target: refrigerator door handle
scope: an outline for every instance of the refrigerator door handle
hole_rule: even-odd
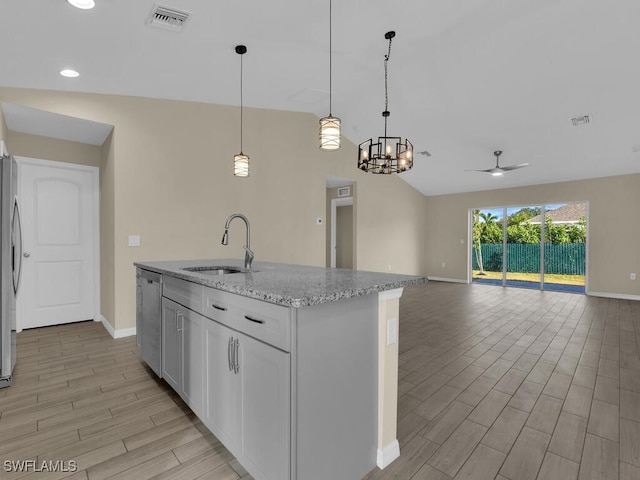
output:
[[[14,265],[14,291],[17,295],[19,288],[22,269],[22,260],[23,244],[21,220],[19,205],[17,195],[14,199],[14,222],[12,235],[14,243],[17,235],[19,242],[19,251],[16,253],[14,249],[14,257],[13,261]],[[17,274],[15,265],[17,260]],[[15,242],[13,247],[15,250]]]

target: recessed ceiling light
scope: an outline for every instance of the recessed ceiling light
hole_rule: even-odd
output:
[[[69,3],[75,7],[82,9],[91,9],[95,7],[95,3],[94,0],[67,0],[68,2]]]
[[[74,78],[79,76],[79,72],[76,71],[72,69],[64,69],[59,72],[62,76],[70,78]]]

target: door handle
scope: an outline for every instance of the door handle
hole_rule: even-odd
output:
[[[25,257],[23,258],[28,258],[30,257],[30,253],[28,252],[24,252],[23,256]]]
[[[236,374],[238,373],[240,369],[239,360],[239,341],[237,338],[234,343],[234,351],[235,355],[234,368],[234,373]]]

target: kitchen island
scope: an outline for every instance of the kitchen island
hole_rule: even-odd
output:
[[[256,479],[359,479],[377,465],[383,468],[400,454],[396,437],[399,298],[404,287],[425,282],[425,277],[257,262],[250,271],[243,269],[240,261],[227,259],[136,263],[138,278],[138,345],[146,362],[144,338],[155,327],[160,326],[161,366],[155,371],[174,388],[206,425]],[[146,285],[154,275],[156,284],[161,284],[162,297],[144,294]],[[216,274],[221,266],[238,273]],[[144,304],[146,300],[161,303],[156,309]],[[143,312],[157,312],[145,319]]]

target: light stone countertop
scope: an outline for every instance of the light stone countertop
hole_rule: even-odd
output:
[[[366,295],[427,282],[427,277],[385,273],[262,262],[254,262],[251,272],[219,275],[210,275],[182,269],[206,266],[228,266],[243,268],[244,260],[232,259],[199,260],[143,262],[133,263],[138,267],[193,282],[224,291],[280,305],[297,308],[342,300],[357,296]]]

